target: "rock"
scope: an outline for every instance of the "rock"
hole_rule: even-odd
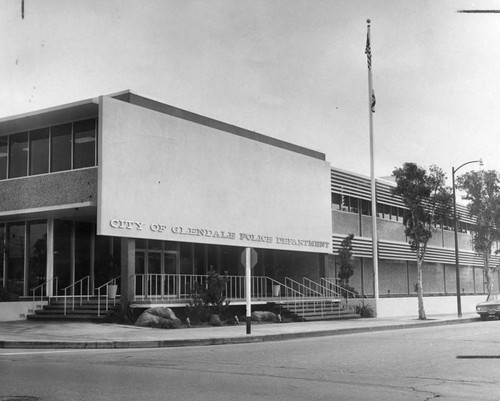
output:
[[[212,326],[222,326],[222,321],[221,323],[219,315],[215,314],[211,314],[209,318],[209,324]]]
[[[148,309],[141,314],[134,325],[144,327],[167,328],[169,329],[174,328],[178,328],[182,326],[181,320],[177,318],[174,312],[170,308],[164,307],[157,307]]]
[[[251,313],[251,319],[252,321],[261,322],[261,321],[266,322],[273,322],[277,320],[276,314],[272,312],[266,311],[255,311]]]

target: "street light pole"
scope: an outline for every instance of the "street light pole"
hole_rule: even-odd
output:
[[[458,225],[456,209],[456,201],[455,178],[455,174],[459,169],[468,164],[475,163],[479,163],[482,167],[482,159],[478,159],[480,160],[470,161],[465,163],[461,165],[457,168],[452,167],[452,179],[453,201],[453,208],[454,230],[455,254],[456,280],[457,308],[457,315],[460,319],[462,317],[461,298],[461,290],[459,268],[459,259],[458,236]]]

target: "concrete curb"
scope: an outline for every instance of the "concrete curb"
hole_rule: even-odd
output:
[[[210,338],[175,340],[144,340],[122,341],[32,341],[28,340],[24,341],[0,341],[0,349],[115,349],[138,348],[167,348],[197,346],[206,346],[240,344],[283,341],[293,339],[310,338],[372,332],[419,328],[470,323],[479,321],[479,318],[461,318],[463,319],[439,320],[432,320],[415,323],[404,323],[393,325],[372,326],[340,329],[285,333],[241,336]]]

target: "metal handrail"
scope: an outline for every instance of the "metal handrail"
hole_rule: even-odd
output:
[[[205,285],[207,275],[167,274],[134,274],[134,289],[135,299],[152,299],[156,300],[171,299],[190,299],[196,286]],[[273,285],[279,285],[284,295],[282,298],[292,297],[290,298],[303,297],[300,292],[274,279],[264,276],[252,276],[251,296],[255,299],[266,299],[270,297],[271,291]],[[227,280],[226,285],[225,293],[228,300],[240,300],[245,299],[245,276],[228,276],[220,275]]]
[[[33,311],[35,308],[36,294],[36,290],[40,288],[41,288],[40,295],[40,300],[43,300],[43,287],[46,286],[46,293],[47,299],[51,297],[49,294],[48,288],[48,284],[53,282],[54,280],[56,284],[55,286],[56,292],[57,295],[58,281],[58,276],[56,276],[51,279],[31,289],[33,296]],[[54,292],[52,287],[52,296]]]
[[[290,286],[295,286],[302,290],[303,292],[299,290],[297,291],[301,292],[304,297],[321,297],[322,295],[321,293],[306,286],[288,277],[285,277],[285,284],[286,284]]]
[[[328,284],[328,286],[338,289],[339,294],[345,293],[349,295],[350,294],[352,299],[357,297],[357,294],[342,287],[334,282],[332,281],[337,281],[337,279],[333,278],[321,278],[321,282],[324,282]],[[349,296],[348,297],[345,298],[349,298]]]
[[[354,306],[350,305],[349,304],[349,299],[352,298],[356,298],[357,294],[342,287],[335,282],[339,280],[335,278],[321,278],[321,282],[327,284],[324,286],[335,288],[336,291],[338,291],[342,299],[344,299],[345,303],[345,308],[350,310],[354,309]],[[345,292],[346,296],[344,297],[343,293],[344,294]]]
[[[88,281],[87,286],[87,302],[90,298],[90,292],[89,294],[90,285],[90,276],[86,276],[81,279],[68,286],[63,289],[64,293],[64,315],[66,315],[67,307],[67,291],[69,288],[73,288],[72,295],[71,294],[72,300],[72,309],[74,312],[75,297],[75,293],[74,289],[75,289],[77,284],[80,284],[80,306],[82,305],[83,291],[83,283],[86,279]]]
[[[100,293],[102,288],[106,286],[106,305],[105,310],[108,311],[109,309],[109,285],[112,285],[118,281],[121,277],[122,276],[116,276],[107,282],[97,288],[96,289],[97,293],[98,305],[98,314],[96,315],[100,316],[100,307],[101,297]],[[113,306],[117,305],[116,304],[116,297],[114,297],[113,300]]]
[[[319,291],[322,295],[326,297],[337,298],[342,298],[341,294],[336,291],[333,289],[316,282],[306,277],[303,277],[303,284],[308,287],[310,287],[314,286],[318,292]]]

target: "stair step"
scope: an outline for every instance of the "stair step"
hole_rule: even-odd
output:
[[[29,320],[35,320],[40,321],[44,320],[71,321],[96,321],[101,320],[105,318],[105,316],[99,316],[91,314],[77,315],[72,314],[68,315],[52,314],[35,314],[33,315],[28,315],[27,318]]]
[[[67,309],[66,312],[67,315],[71,314],[80,315],[97,315],[97,309],[95,310],[81,309],[80,310],[74,309],[76,310]],[[43,310],[39,310],[35,311],[36,316],[37,315],[46,315],[50,314],[57,315],[64,315],[64,309],[45,309]],[[106,311],[102,308],[100,312],[102,313]]]

